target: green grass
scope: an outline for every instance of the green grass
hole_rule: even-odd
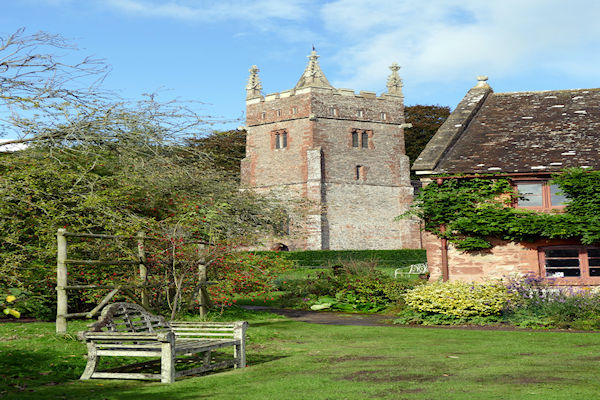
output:
[[[54,336],[54,325],[50,323],[0,324],[0,378],[4,383],[0,388],[1,398],[12,399],[279,399],[590,399],[597,398],[600,387],[600,336],[596,333],[470,330],[432,328],[327,326],[295,322],[266,313],[231,311],[217,318],[247,318],[251,321],[248,333],[248,368],[183,379],[171,385],[133,381],[97,380],[82,382],[77,380],[85,365],[85,345],[72,338],[75,332],[84,328],[85,322],[69,322],[70,337],[62,338]]]

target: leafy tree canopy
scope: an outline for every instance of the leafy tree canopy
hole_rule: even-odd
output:
[[[433,105],[415,105],[405,107],[405,118],[407,123],[411,123],[413,127],[405,130],[405,142],[406,154],[409,158],[411,166],[418,156],[436,132],[437,130],[450,114],[450,108],[445,106]]]
[[[207,155],[213,166],[221,170],[230,174],[234,178],[239,180],[240,168],[240,161],[245,157],[246,139],[246,130],[232,130],[223,132],[215,131],[206,136],[188,140],[188,145]]]

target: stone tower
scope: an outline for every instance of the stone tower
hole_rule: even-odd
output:
[[[317,53],[313,49],[306,69],[293,89],[263,96],[257,66],[252,66],[247,87],[246,156],[241,165],[241,187],[263,192],[274,192],[291,199],[307,199],[308,211],[300,217],[292,218],[289,237],[270,238],[286,244],[291,249],[379,249],[420,248],[418,225],[413,221],[394,221],[395,217],[403,213],[412,201],[413,189],[410,183],[408,158],[405,154],[404,141],[404,110],[401,79],[398,74],[399,66],[393,63],[387,83],[387,92],[378,97],[375,93],[362,91],[358,94],[349,89],[336,89],[330,84],[319,66]]]

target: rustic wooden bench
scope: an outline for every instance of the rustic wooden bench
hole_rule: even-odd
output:
[[[242,368],[246,367],[245,352],[245,333],[248,323],[244,321],[230,323],[208,322],[166,322],[162,317],[151,314],[137,304],[120,302],[108,305],[103,310],[98,322],[91,325],[89,330],[79,334],[80,338],[86,342],[88,351],[88,359],[86,367],[80,379],[84,380],[92,378],[109,379],[158,379],[165,383],[173,383],[176,377],[229,367]],[[160,357],[161,363],[161,373],[98,372],[96,370],[100,356]],[[203,352],[201,366],[177,372],[175,368],[177,356],[189,356]],[[216,349],[233,346],[233,359],[217,362],[212,362],[211,352]]]
[[[428,264],[426,263],[419,263],[421,264],[416,264],[410,265],[409,269],[403,268],[398,268],[395,270],[394,277],[397,278],[400,274],[400,276],[413,275],[420,275],[427,274],[428,272]]]

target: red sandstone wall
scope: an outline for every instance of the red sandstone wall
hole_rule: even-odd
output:
[[[449,244],[448,250],[449,280],[478,281],[493,278],[501,278],[512,275],[533,273],[540,276],[540,266],[538,252],[538,247],[564,245],[579,245],[576,240],[541,240],[530,243],[519,243],[497,240],[493,240],[494,247],[488,250],[473,252],[461,252]],[[429,233],[423,233],[424,246],[427,252],[427,257],[430,273],[430,280],[434,281],[442,278],[442,265],[441,258],[442,251],[440,239]],[[571,282],[556,280],[553,284],[560,285],[586,286],[597,283],[581,281]]]

